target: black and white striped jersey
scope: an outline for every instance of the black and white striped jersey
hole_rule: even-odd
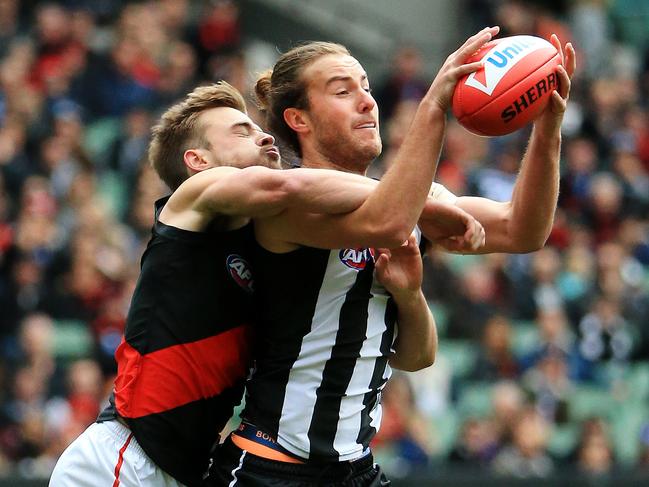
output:
[[[259,313],[257,322],[256,369],[248,383],[244,418],[276,437],[279,444],[299,457],[317,460],[340,461],[359,457],[368,446],[381,422],[380,393],[391,373],[388,363],[394,336],[396,308],[385,289],[374,278],[374,251],[370,249],[326,250],[304,247],[286,254],[275,254],[258,247],[255,261],[257,305]]]

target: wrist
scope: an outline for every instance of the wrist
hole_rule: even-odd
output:
[[[426,301],[420,286],[416,289],[403,289],[396,291],[390,292],[397,305],[401,308],[414,306],[420,304],[422,300]]]
[[[561,120],[557,123],[549,122],[545,120],[538,120],[533,124],[532,139],[545,146],[551,146],[551,144],[559,145],[561,142]]]
[[[445,123],[448,107],[445,107],[438,97],[432,96],[429,92],[421,101],[419,107],[430,120],[434,122],[441,123]]]

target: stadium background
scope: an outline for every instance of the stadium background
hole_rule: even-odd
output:
[[[561,195],[554,228],[546,248],[530,255],[469,257],[434,253],[426,261],[425,292],[437,319],[441,345],[435,366],[417,374],[395,374],[383,396],[384,422],[373,449],[396,485],[578,485],[640,484],[649,477],[649,2],[643,0],[520,1],[500,0],[318,0],[162,1],[78,0],[51,2],[0,0],[0,486],[43,486],[60,452],[95,418],[111,386],[115,367],[111,355],[119,339],[152,219],[152,202],[165,191],[144,160],[150,126],[163,109],[202,81],[225,79],[249,93],[253,73],[270,66],[279,51],[300,40],[323,39],[344,42],[367,68],[380,109],[385,151],[371,172],[377,176],[390,164],[418,101],[444,57],[475,29],[498,23],[504,34],[531,33],[547,37],[554,31],[577,46],[580,63],[564,125]],[[497,139],[476,138],[450,122],[437,179],[458,194],[476,194],[499,200],[509,199],[528,131]]]

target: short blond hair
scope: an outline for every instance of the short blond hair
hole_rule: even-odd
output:
[[[208,145],[204,137],[204,129],[198,126],[197,120],[201,113],[209,109],[223,107],[229,107],[247,114],[245,101],[238,90],[226,82],[222,81],[215,84],[198,87],[186,96],[184,100],[170,107],[162,116],[159,122],[152,128],[152,137],[148,151],[149,161],[159,176],[174,192],[189,176],[183,161],[185,151],[193,147],[203,147]]]

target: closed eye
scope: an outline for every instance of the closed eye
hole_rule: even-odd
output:
[[[242,122],[232,125],[232,133],[237,136],[242,137],[250,137],[252,132],[256,129],[251,123],[247,122]]]

